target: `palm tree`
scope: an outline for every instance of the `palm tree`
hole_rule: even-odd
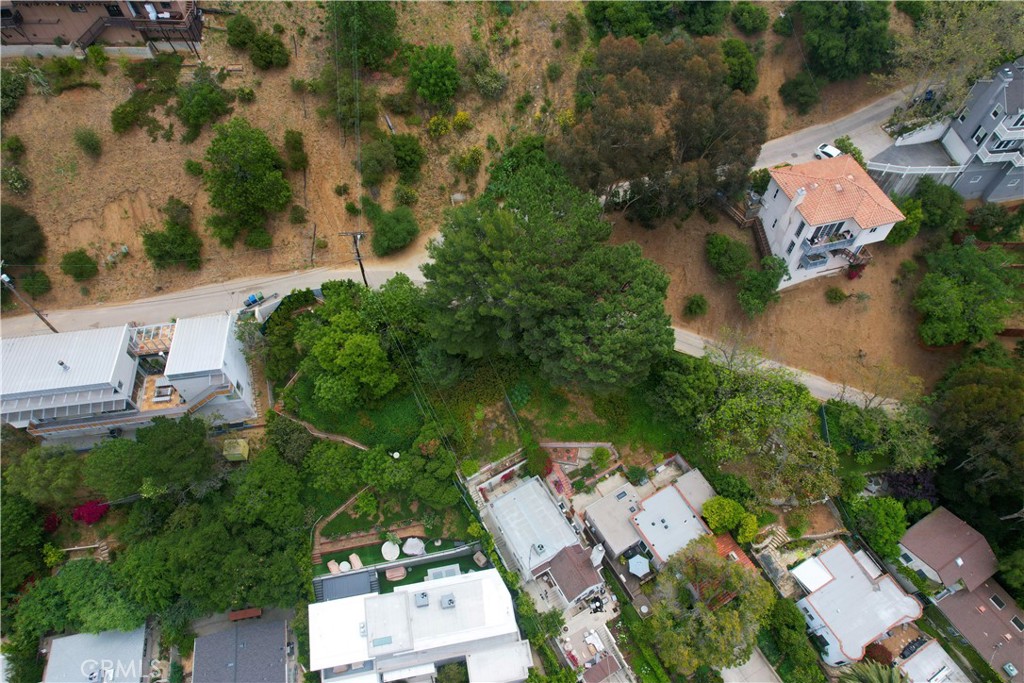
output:
[[[839,677],[840,683],[909,683],[909,678],[899,669],[883,665],[877,662],[866,660],[855,664],[840,673]]]

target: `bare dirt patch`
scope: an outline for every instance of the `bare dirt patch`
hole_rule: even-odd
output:
[[[724,217],[712,226],[696,214],[677,228],[669,222],[649,231],[614,214],[613,243],[637,241],[645,255],[663,266],[671,278],[666,305],[675,325],[709,337],[720,337],[726,328],[738,330],[771,359],[818,374],[836,382],[861,386],[868,367],[886,364],[896,366],[923,380],[926,388],[933,386],[948,366],[959,357],[960,350],[928,350],[920,344],[916,333],[918,318],[911,304],[915,284],[894,285],[900,262],[910,258],[925,245],[918,239],[896,248],[881,243],[870,247],[874,259],[861,278],[850,282],[844,275],[816,279],[782,292],[782,299],[756,320],[749,320],[736,303],[736,284],[719,282],[704,257],[704,235],[718,231],[753,246],[752,236]],[[711,304],[707,315],[693,320],[681,315],[687,296],[703,293]],[[853,296],[840,306],[826,303],[825,290],[835,286]],[[857,294],[867,295],[866,301],[858,302]]]

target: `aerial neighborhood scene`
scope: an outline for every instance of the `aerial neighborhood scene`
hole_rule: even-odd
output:
[[[0,0],[0,683],[1024,683],[1024,1],[862,0],[399,0]]]

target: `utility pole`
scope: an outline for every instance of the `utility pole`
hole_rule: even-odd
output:
[[[47,320],[37,308],[20,294],[14,287],[9,276],[3,273],[0,277],[0,281],[6,289],[16,296],[17,299],[31,309],[40,320],[54,333],[59,333],[57,329]]]
[[[359,265],[364,285],[369,289],[367,278],[363,264],[359,247],[359,243],[366,233],[361,231],[356,232],[342,232],[338,234],[341,236],[352,236],[356,259]]]

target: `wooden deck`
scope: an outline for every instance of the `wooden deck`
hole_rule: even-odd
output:
[[[162,396],[157,396],[157,381],[163,377],[162,375],[153,375],[145,377],[143,381],[143,385],[137,397],[137,405],[141,411],[160,410],[177,406],[180,402],[180,397],[176,389],[171,386],[164,387],[162,393],[166,392],[169,388],[170,393]]]

